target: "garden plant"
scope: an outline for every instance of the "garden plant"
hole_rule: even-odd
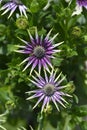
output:
[[[0,0],[0,130],[87,130],[87,0]]]

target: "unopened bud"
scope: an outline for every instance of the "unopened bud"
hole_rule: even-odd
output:
[[[52,106],[50,105],[46,105],[48,106],[44,109],[44,113],[49,114],[52,112]]]
[[[5,105],[6,109],[9,110],[13,110],[11,109],[15,108],[15,103],[14,102],[10,100],[11,101],[7,101]]]
[[[77,26],[75,27],[73,27],[72,34],[74,37],[80,37],[81,35],[81,29]]]
[[[28,25],[28,21],[27,18],[26,18],[22,16],[23,17],[19,17],[16,21],[16,26],[20,29],[26,29]]]
[[[67,86],[65,89],[66,92],[71,94],[72,93],[75,91],[75,86],[73,82],[74,81],[70,81],[66,86]]]

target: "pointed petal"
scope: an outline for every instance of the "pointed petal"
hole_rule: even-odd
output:
[[[39,73],[40,75],[42,64],[41,66],[41,61],[39,59],[38,63],[38,67]]]
[[[58,106],[54,98],[52,97],[51,97],[53,102],[55,105],[58,111],[60,111]]]
[[[19,9],[21,16],[23,13],[26,18],[27,18],[26,9],[24,5],[19,5]]]
[[[33,64],[31,69],[30,74],[30,76],[32,72],[37,65],[38,63],[38,59],[36,59]]]
[[[61,102],[61,100],[56,97],[56,95],[54,95],[55,100],[65,108],[67,107]]]
[[[9,7],[0,15],[3,15],[7,13],[10,9]]]
[[[64,98],[63,99],[61,95],[60,97],[60,95],[56,93],[56,97],[60,100],[61,100],[67,104],[69,104]]]
[[[63,73],[61,72],[54,81],[56,83],[61,75]]]
[[[35,58],[32,58],[28,63],[23,70],[24,72],[35,60]]]
[[[41,35],[40,41],[40,45],[42,45],[43,37],[43,35]]]
[[[26,100],[30,100],[34,98],[39,97],[43,95],[43,93],[39,93],[38,95],[37,93],[35,94],[34,95],[27,98]]]
[[[48,58],[44,57],[45,62],[53,69],[53,67],[51,63]]]
[[[28,42],[24,40],[19,37],[17,37],[18,39],[27,45],[28,45]]]
[[[41,112],[43,112],[44,108],[49,101],[49,97],[46,96],[44,99],[43,104],[41,110]]]
[[[57,87],[66,77],[65,75],[62,79],[55,84]]]
[[[44,79],[39,73],[35,71],[35,73],[42,82],[44,84],[45,84],[45,80]]]
[[[61,100],[67,104],[69,104],[64,98],[60,97]]]
[[[42,86],[44,86],[44,84],[42,80],[37,78],[36,77],[32,75],[33,79]]]
[[[32,43],[32,44],[36,45],[34,41],[34,39],[31,34],[29,30],[28,31],[28,32],[30,39]]]
[[[49,72],[50,72],[50,71],[47,65],[44,60],[45,59],[41,59],[41,62],[44,68]]]
[[[35,28],[35,33],[37,45],[39,42],[39,38],[37,30],[37,28]]]
[[[55,57],[51,55],[47,55],[47,54],[45,55],[49,58],[55,59]]]
[[[67,85],[63,86],[59,86],[58,85],[57,90],[60,90],[67,87]]]
[[[51,29],[48,33],[46,37],[45,36],[45,40],[48,40],[51,33],[53,29]]]
[[[52,43],[56,37],[57,37],[59,33],[58,33],[54,35],[55,36],[48,41]]]
[[[24,92],[28,94],[34,93],[38,93],[36,92],[40,90],[31,90],[33,91]]]
[[[48,83],[48,78],[45,68],[44,71],[46,83]]]
[[[15,50],[15,52],[26,54],[31,54],[31,51],[27,50],[28,51],[24,50]]]
[[[64,43],[64,41],[53,45],[54,47],[54,48]]]
[[[12,10],[11,8],[11,11],[8,17],[8,19],[11,17],[15,10],[16,10],[17,6],[14,6]]]
[[[42,85],[30,79],[28,80],[39,88],[42,88]]]
[[[0,11],[5,9],[9,7],[9,3],[8,3],[4,5],[0,8]]]
[[[42,99],[43,101],[44,96],[45,95],[41,96],[33,108],[34,109],[41,101]]]
[[[61,52],[61,50],[53,50],[52,54],[53,53]]]
[[[30,59],[29,57],[27,58],[20,63],[19,65],[21,65]]]

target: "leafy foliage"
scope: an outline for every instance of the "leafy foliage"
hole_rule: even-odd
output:
[[[83,12],[79,15],[71,16],[74,10],[76,5],[76,1],[74,0],[70,4],[62,0],[21,0],[28,8],[27,14],[28,18],[22,17],[17,17],[14,13],[10,19],[7,19],[7,14],[3,15],[4,16],[0,15],[0,129],[5,130],[63,130],[87,130],[87,10],[83,7]],[[66,81],[68,86],[65,91],[73,95],[73,99],[69,99],[69,103],[66,109],[61,108],[59,113],[52,104],[41,114],[40,112],[41,104],[33,111],[32,108],[37,100],[26,101],[27,95],[25,92],[35,89],[35,86],[31,84],[28,78],[32,78],[29,74],[31,67],[24,72],[22,72],[24,66],[19,65],[23,60],[26,56],[16,53],[15,50],[17,50],[19,45],[24,45],[17,37],[19,37],[29,42],[28,29],[33,36],[35,30],[37,26],[39,35],[45,36],[52,27],[53,29],[52,36],[59,32],[59,36],[55,40],[55,42],[65,41],[59,48],[61,52],[55,55],[56,58],[51,61],[53,66],[63,73],[66,77]],[[6,114],[2,116],[1,114],[5,112],[6,110]],[[0,9],[3,3],[3,1],[0,5]],[[16,14],[19,12],[15,12]]]

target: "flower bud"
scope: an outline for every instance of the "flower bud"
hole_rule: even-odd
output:
[[[73,82],[74,81],[70,81],[67,85],[67,87],[65,89],[66,92],[71,94],[72,93],[75,91],[75,86]]]
[[[10,100],[6,102],[5,106],[7,110],[13,110],[11,109],[15,108],[15,103],[11,100]]]
[[[23,17],[19,17],[16,21],[16,26],[20,29],[26,29],[28,25],[28,21],[27,18],[26,18],[22,16]]]
[[[72,34],[74,37],[80,37],[81,35],[81,30],[78,26],[74,26],[76,27],[73,27]]]
[[[53,106],[49,105],[45,108],[44,109],[44,113],[47,115],[51,113],[52,111],[52,107]]]

